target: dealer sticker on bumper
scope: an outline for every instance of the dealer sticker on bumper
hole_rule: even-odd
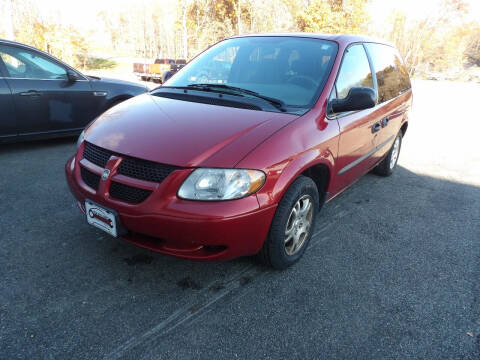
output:
[[[105,208],[87,200],[85,202],[85,206],[87,222],[92,225],[106,232],[115,237],[119,236],[118,235],[116,216],[116,213],[112,210]]]

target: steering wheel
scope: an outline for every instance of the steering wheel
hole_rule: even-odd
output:
[[[305,88],[309,89],[313,88],[318,87],[318,83],[310,77],[302,75],[295,75],[293,76],[287,80],[287,83],[291,83],[296,84]]]

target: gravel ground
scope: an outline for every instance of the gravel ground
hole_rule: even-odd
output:
[[[388,179],[368,175],[322,209],[313,240],[303,259],[292,268],[280,273],[258,265],[249,258],[219,263],[196,263],[155,254],[111,238],[88,225],[74,204],[64,179],[63,165],[75,147],[73,139],[1,145],[0,153],[0,359],[17,359],[291,359],[480,359],[480,153],[478,149],[479,119],[474,108],[480,97],[480,84],[418,81],[414,85],[414,109],[396,173]]]

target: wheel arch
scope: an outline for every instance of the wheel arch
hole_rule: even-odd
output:
[[[269,205],[273,203],[277,203],[281,200],[285,193],[294,181],[300,176],[305,176],[310,178],[316,184],[320,197],[320,201],[321,203],[326,201],[329,187],[331,183],[332,177],[333,159],[329,157],[325,158],[310,158],[310,161],[301,161],[298,159],[282,170],[280,178],[276,180],[271,192],[273,196],[263,197],[265,196],[260,197],[259,200],[261,206]]]
[[[318,163],[309,167],[300,174],[310,178],[315,182],[316,186],[321,198],[326,194],[330,183],[331,178],[331,174],[330,169],[326,164],[322,163]]]

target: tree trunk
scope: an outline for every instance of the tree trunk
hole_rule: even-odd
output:
[[[6,34],[6,39],[9,40],[15,40],[15,39],[14,18],[13,20],[14,13],[13,0],[7,0],[5,3],[5,12],[3,16],[2,17],[4,21]]]
[[[237,0],[237,19],[238,35],[240,35],[242,34],[242,30],[241,13],[241,0]]]
[[[183,55],[184,59],[188,59],[188,33],[186,21],[187,19],[187,0],[183,0],[183,14],[182,18],[183,38]]]

